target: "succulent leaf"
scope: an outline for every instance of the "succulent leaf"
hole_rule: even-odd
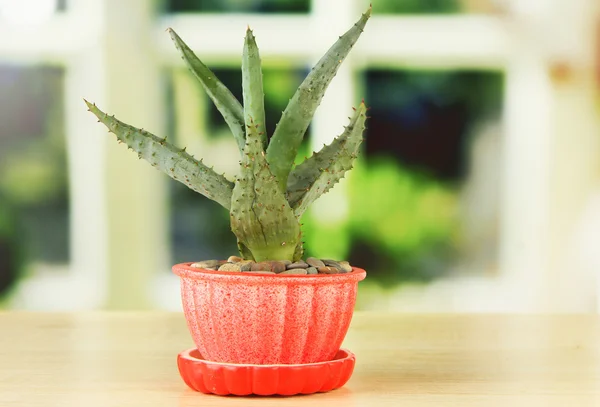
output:
[[[244,118],[244,110],[241,104],[230,91],[200,59],[195,54],[185,43],[173,29],[169,28],[167,30],[176,46],[180,52],[184,61],[195,77],[199,80],[206,92],[222,115],[231,130],[241,152],[243,152],[245,143]]]
[[[366,107],[363,101],[356,110],[344,132],[331,143],[301,163],[290,173],[288,181],[287,197],[297,217],[301,216],[307,208],[312,203],[321,195],[329,191],[352,167],[353,162],[357,155],[359,147],[362,141],[362,135],[366,118]]]
[[[180,149],[160,138],[142,129],[138,129],[104,113],[92,103],[85,101],[90,111],[122,142],[137,153],[139,157],[144,159],[158,169],[197,192],[217,202],[229,210],[231,203],[231,198],[234,185],[223,176],[218,174],[201,162],[195,159],[183,149]]]
[[[284,195],[279,189],[277,182],[267,163],[258,130],[252,123],[247,129],[246,144],[241,164],[240,174],[236,180],[233,191],[230,215],[232,230],[237,237],[239,242],[252,253],[255,261],[293,259],[295,251],[300,235],[300,225]]]
[[[320,103],[329,84],[337,72],[339,67],[350,51],[362,32],[371,14],[371,8],[369,8],[355,25],[337,40],[322,58],[318,62],[302,83],[288,104],[269,143],[267,151],[267,159],[282,191],[286,191],[286,183],[298,150],[304,135],[316,110]]]
[[[266,148],[266,142],[267,138],[266,133],[263,82],[263,78],[259,50],[252,32],[248,26],[244,43],[242,63],[242,78],[243,100],[245,124],[248,126],[253,122],[257,127],[263,147]]]

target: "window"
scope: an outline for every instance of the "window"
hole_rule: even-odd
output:
[[[214,160],[214,167],[232,176],[238,164],[229,131],[187,71],[163,30],[171,25],[239,95],[239,62],[245,24],[255,27],[271,89],[267,91],[270,127],[308,67],[340,32],[354,22],[354,16],[372,1],[375,14],[359,43],[336,77],[320,107],[299,156],[307,155],[340,132],[350,106],[365,94],[372,117],[361,157],[347,180],[317,201],[303,223],[308,249],[319,255],[345,257],[368,268],[370,277],[362,283],[363,298],[369,294],[369,281],[388,288],[394,280],[394,291],[375,290],[374,302],[358,304],[362,308],[443,311],[588,311],[598,295],[578,261],[578,244],[568,225],[585,223],[582,213],[598,184],[597,114],[593,110],[597,82],[592,64],[595,45],[591,31],[574,28],[593,26],[597,13],[588,1],[570,9],[559,2],[500,2],[491,0],[204,0],[188,0],[115,2],[108,13],[103,0],[43,0],[52,6],[32,12],[19,1],[0,11],[1,32],[11,41],[0,41],[0,190],[0,267],[13,270],[19,255],[9,259],[4,253],[26,253],[24,265],[38,268],[70,261],[66,273],[30,273],[18,287],[17,306],[32,309],[94,308],[110,302],[112,307],[154,307],[179,309],[178,280],[166,271],[170,261],[229,255],[234,249],[225,210],[134,161],[104,139],[105,131],[82,111],[81,97],[89,97],[122,119],[169,136],[195,154]],[[25,74],[24,94],[15,94],[6,80]],[[22,244],[9,239],[16,227],[32,235]],[[374,198],[391,219],[371,218]],[[202,234],[200,221],[220,229],[222,235]],[[160,71],[171,77],[171,91],[165,94]],[[19,138],[14,131],[34,126],[37,130]],[[124,57],[138,76],[122,70]],[[144,211],[123,212],[121,202]],[[38,182],[41,167],[49,182]],[[554,29],[559,26],[571,35],[564,37]],[[36,97],[35,89],[53,98]],[[37,181],[15,183],[26,176]],[[402,192],[376,187],[386,184]],[[14,278],[11,270],[1,285]],[[15,125],[25,111],[25,123]],[[162,109],[171,98],[171,110]]]

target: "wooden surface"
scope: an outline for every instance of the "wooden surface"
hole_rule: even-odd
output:
[[[356,313],[344,346],[357,353],[357,366],[351,381],[343,388],[330,393],[288,398],[243,398],[208,396],[189,390],[180,379],[175,364],[176,353],[192,346],[182,314],[156,313],[31,314],[26,313],[0,313],[0,406],[62,406],[103,407],[120,406],[166,407],[175,406],[443,406],[600,406],[600,318],[595,316],[422,316]]]

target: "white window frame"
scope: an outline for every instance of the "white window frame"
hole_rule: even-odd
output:
[[[83,106],[82,96],[97,102],[103,109],[130,123],[143,123],[146,129],[160,134],[165,128],[165,109],[159,70],[183,65],[165,30],[171,26],[210,64],[239,64],[243,32],[249,22],[259,38],[263,60],[285,58],[303,67],[315,61],[338,35],[353,23],[364,5],[362,0],[314,0],[308,15],[180,14],[157,16],[148,0],[70,0],[67,11],[38,27],[19,28],[0,23],[0,46],[0,60],[29,64],[57,64],[66,68],[65,109],[71,197],[71,263],[63,273],[37,273],[22,282],[13,302],[15,307],[29,309],[159,308],[179,309],[178,281],[168,271],[168,228],[165,178],[140,164],[103,132]],[[588,88],[593,81],[592,52],[584,46],[574,48],[555,33],[557,27],[588,27],[597,8],[591,0],[577,0],[579,14],[568,11],[572,9],[553,0],[538,0],[538,7],[522,10],[517,1],[507,1],[511,15],[375,16],[326,94],[312,127],[314,148],[331,139],[346,121],[348,107],[357,97],[355,74],[368,67],[386,66],[435,68],[500,69],[505,72],[503,159],[499,272],[494,276],[448,278],[424,287],[402,291],[383,307],[413,311],[490,311],[501,312],[590,311],[589,299],[597,299],[600,288],[582,277],[571,283],[566,296],[564,282],[579,269],[566,269],[565,257],[556,252],[570,243],[564,225],[577,220],[578,208],[598,185],[594,167],[599,155],[586,152],[599,125],[593,114],[581,115],[577,134],[571,134],[563,125],[571,113],[589,108],[595,94]],[[554,59],[570,61],[584,81],[557,86],[548,73]],[[317,214],[333,202],[343,203],[344,189],[340,188],[317,203]],[[556,169],[568,166],[571,176],[586,180],[577,184],[556,177]],[[590,45],[589,31],[578,30],[569,40]],[[576,146],[567,157],[560,153],[567,135]],[[575,197],[552,204],[566,193]],[[584,151],[585,163],[577,162]]]

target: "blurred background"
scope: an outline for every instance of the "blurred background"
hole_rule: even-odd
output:
[[[360,158],[348,177],[314,205],[303,218],[307,255],[348,260],[369,272],[361,286],[356,309],[411,312],[600,312],[600,121],[598,95],[600,80],[600,6],[592,0],[373,0],[373,18],[327,92],[298,156],[299,161],[341,133],[353,106],[363,98],[372,109]],[[178,280],[169,270],[174,263],[227,257],[237,251],[225,210],[140,161],[86,111],[83,97],[124,121],[170,139],[231,177],[236,173],[238,152],[226,124],[180,59],[165,29],[172,26],[241,101],[241,52],[247,23],[254,29],[263,59],[267,127],[271,132],[291,96],[311,67],[338,37],[357,20],[370,1],[353,0],[0,0],[0,308],[35,310],[138,309],[180,310]]]

